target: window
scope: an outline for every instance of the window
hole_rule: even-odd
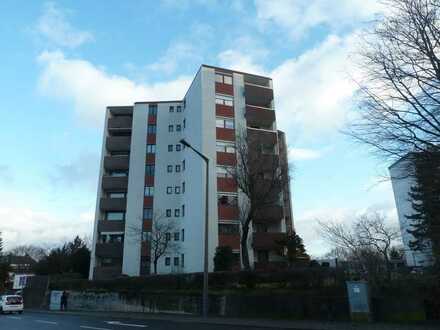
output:
[[[181,126],[182,125],[178,124],[176,126],[176,131],[181,131]]]
[[[168,127],[168,131],[171,132],[173,132],[173,125],[169,125]]]
[[[174,112],[174,106],[169,106],[169,112],[172,113]]]
[[[175,194],[180,194],[180,187],[179,186],[175,186]]]
[[[155,153],[156,151],[156,145],[154,144],[147,144],[146,148],[146,152],[149,153]]]
[[[186,119],[184,119],[183,122],[183,127],[185,130],[186,126]]]
[[[124,220],[125,216],[125,212],[107,212],[106,215],[106,220],[113,221]]]
[[[224,166],[217,166],[216,169],[217,177],[229,178],[232,177],[231,172],[231,168],[228,168]]]
[[[165,260],[165,266],[170,266],[170,257],[166,257]]]
[[[166,212],[166,217],[171,217],[171,213],[172,213],[171,209],[167,209]]]
[[[175,165],[175,172],[180,172],[181,170],[181,166],[179,165]]]
[[[185,215],[185,205],[182,205],[182,217],[186,216]]]
[[[152,219],[153,213],[153,212],[152,208],[144,208],[143,217],[145,219]]]
[[[177,112],[181,112],[182,108],[181,106],[176,106],[176,110]]]
[[[217,118],[216,121],[216,127],[221,128],[235,129],[234,128],[234,120],[232,119],[221,118]]]
[[[186,163],[184,159],[182,162],[182,169],[184,172],[185,168]]]
[[[176,151],[181,151],[181,145],[180,144],[176,144]]]
[[[153,165],[146,165],[145,170],[145,175],[148,176],[154,176],[155,170],[155,166]]]
[[[168,194],[172,194],[173,188],[170,186],[168,186],[166,192]]]
[[[169,145],[168,146],[168,152],[172,152],[173,150],[173,145],[171,144]]]
[[[167,171],[168,173],[172,173],[173,167],[172,165],[168,165],[167,167]]]
[[[155,104],[150,104],[149,106],[149,110],[148,114],[151,116],[156,116],[157,114],[157,105]]]
[[[174,212],[174,216],[176,217],[180,217],[180,209],[175,209]]]
[[[185,193],[185,182],[182,182],[182,193]]]
[[[235,224],[219,224],[218,230],[219,234],[238,234],[239,232],[239,225]]]
[[[227,85],[232,85],[232,76],[222,74],[218,73],[217,72],[215,76],[216,82],[220,83],[229,84]]]
[[[156,125],[153,125],[149,124],[147,128],[147,134],[156,134]]]
[[[174,241],[179,241],[180,239],[180,233],[179,232],[175,232],[174,235]]]
[[[217,141],[216,146],[216,151],[218,152],[235,153],[235,145],[230,143],[221,142]]]
[[[127,176],[127,172],[121,172],[113,171],[115,172],[111,172],[110,175],[110,176],[117,177],[123,177]]]
[[[184,236],[185,238],[184,234],[185,232],[183,228],[181,231],[181,240],[184,241]]]
[[[185,258],[184,260],[184,254],[181,254],[181,266],[184,267],[184,262]]]
[[[165,235],[166,239],[166,241],[170,241],[171,239],[171,234],[170,233],[166,233]]]
[[[110,193],[109,194],[109,198],[124,198],[126,197],[126,193],[122,192],[121,193],[117,192],[112,192]]]
[[[149,232],[147,232],[143,231],[142,234],[142,240],[145,241],[150,241],[151,237],[151,233]]]
[[[179,260],[180,262],[179,258],[180,257],[174,257],[174,266],[179,266]]]
[[[229,195],[218,195],[218,205],[230,206],[234,206],[238,205],[238,200],[237,196]]]
[[[144,189],[144,196],[149,197],[155,196],[154,195],[154,187],[152,186],[146,186]]]
[[[231,96],[216,94],[216,98],[215,100],[216,104],[231,106],[233,106],[233,98]]]

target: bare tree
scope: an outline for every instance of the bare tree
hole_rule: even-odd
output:
[[[387,278],[390,278],[391,274],[390,254],[392,247],[396,244],[400,234],[398,229],[385,223],[386,218],[379,213],[376,212],[362,215],[357,218],[351,227],[341,223],[329,222],[319,222],[321,236],[331,244],[335,252],[346,260],[353,263],[354,267],[366,272],[370,276],[381,272],[381,265],[385,266]]]
[[[387,7],[387,13],[375,25],[372,31],[366,32],[356,55],[362,77],[359,82],[359,114],[346,132],[357,140],[370,146],[381,155],[393,160],[400,158],[412,152],[424,151],[437,146],[440,140],[440,0],[384,0],[383,2]]]
[[[48,255],[49,251],[49,249],[47,248],[43,248],[43,247],[30,244],[31,245],[20,245],[13,248],[6,253],[18,256],[25,256],[27,255],[34,259],[34,260],[39,261]]]
[[[245,270],[249,270],[250,266],[248,246],[249,232],[251,225],[254,221],[259,213],[269,206],[276,205],[279,201],[283,185],[289,181],[287,168],[287,164],[282,164],[279,157],[274,154],[274,145],[266,145],[259,134],[255,134],[255,136],[247,135],[242,131],[236,138],[236,145],[237,165],[228,169],[228,173],[236,182],[240,192],[244,194],[245,200],[240,203],[241,239],[241,244],[242,262]]]

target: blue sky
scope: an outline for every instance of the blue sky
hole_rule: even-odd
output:
[[[389,182],[378,182],[388,166],[370,154],[366,148],[355,144],[339,132],[353,112],[356,87],[350,78],[359,74],[351,59],[357,45],[357,35],[382,10],[375,0],[244,1],[240,0],[86,1],[27,2],[25,7],[12,0],[2,0],[0,4],[0,37],[2,44],[0,55],[0,110],[3,123],[0,133],[3,148],[0,158],[0,227],[8,247],[26,243],[51,245],[76,235],[91,235],[105,105],[131,104],[136,101],[182,98],[192,78],[202,63],[268,75],[274,79],[278,126],[287,132],[290,160],[295,165],[292,183],[295,226],[305,241],[307,250],[315,256],[322,255],[328,248],[316,233],[316,219],[349,222],[357,215],[370,209],[384,211],[392,223],[396,222],[392,191]]]

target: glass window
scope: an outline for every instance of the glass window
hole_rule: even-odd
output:
[[[174,235],[174,241],[179,241],[180,239],[180,233],[179,232],[175,232]]]
[[[166,191],[168,195],[169,194],[172,194],[173,188],[170,186],[168,186]]]
[[[149,197],[154,196],[154,187],[152,186],[146,186],[144,189],[144,196],[145,196]]]
[[[175,209],[174,212],[174,216],[176,217],[180,217],[180,209]]]
[[[230,119],[226,119],[224,120],[225,124],[225,128],[233,129],[234,127],[234,120]]]
[[[219,224],[218,230],[219,234],[238,234],[239,232],[239,225],[235,224]]]
[[[175,194],[180,194],[180,186],[175,186]]]
[[[223,83],[223,75],[219,74],[216,73],[215,78],[216,82]]]
[[[176,151],[181,151],[181,145],[180,144],[176,144]]]
[[[219,152],[235,153],[235,145],[230,143],[220,142],[218,141],[216,144],[216,151]]]
[[[170,241],[171,239],[171,233],[166,233],[165,236],[167,241]]]
[[[169,111],[170,113],[174,112],[174,106],[169,106]]]
[[[147,144],[146,151],[148,153],[155,153],[156,151],[156,145],[154,144]]]
[[[186,119],[184,119],[183,122],[183,127],[185,130],[186,126]]]
[[[115,172],[111,172],[110,175],[110,176],[117,177],[123,177],[127,176],[127,172],[121,172],[113,171]]]
[[[173,150],[173,145],[168,145],[168,152],[172,152]]]
[[[173,125],[169,125],[168,127],[168,131],[171,132],[173,132]]]
[[[216,127],[223,128],[233,129],[234,127],[234,121],[233,119],[229,119],[217,118],[216,121]]]
[[[152,219],[153,215],[153,211],[152,208],[144,208],[143,217],[145,219]]]
[[[181,126],[182,125],[178,124],[176,126],[176,131],[181,131]]]
[[[184,234],[185,232],[183,228],[181,231],[181,240],[184,241]]]
[[[170,257],[166,257],[165,260],[165,264],[166,266],[170,266]]]
[[[185,182],[182,182],[182,193],[185,193]]]
[[[184,172],[185,169],[185,164],[186,166],[185,162],[186,163],[184,159],[182,162],[182,169]]]
[[[182,108],[181,106],[177,106],[176,109],[177,112],[181,112]]]
[[[216,73],[216,78],[215,76],[216,82],[221,83],[232,85],[232,76],[226,75],[220,73]]]
[[[149,232],[143,231],[142,234],[142,240],[145,241],[150,241],[151,239],[151,233]]]
[[[232,77],[230,76],[225,76],[227,75],[223,76],[223,83],[226,84],[232,85]]]
[[[125,216],[125,212],[107,212],[106,215],[106,220],[113,221],[124,220]]]
[[[218,195],[218,204],[221,205],[230,206],[234,206],[238,205],[238,200],[237,196],[231,195]]]
[[[180,257],[174,257],[174,266],[179,266],[179,260],[180,262],[179,258]]]
[[[171,217],[171,213],[172,213],[171,209],[167,209],[166,212],[166,217]]]
[[[147,128],[147,133],[150,134],[156,134],[156,125],[149,124]]]
[[[216,94],[216,98],[215,100],[216,104],[231,106],[233,106],[233,98],[231,96]]]
[[[109,193],[109,198],[125,198],[126,196],[127,195],[123,192],[119,193],[120,192],[111,192],[113,193]]]
[[[145,175],[148,176],[154,176],[155,170],[155,166],[153,165],[146,165],[145,170]]]
[[[150,104],[149,106],[149,110],[148,114],[151,116],[156,116],[157,114],[157,105],[155,104]]]
[[[173,166],[172,165],[168,165],[167,168],[167,172],[170,173],[172,172],[173,168]]]
[[[223,128],[224,128],[224,120],[222,119],[216,119],[216,127]]]
[[[183,203],[182,208],[182,217],[186,216],[185,215],[185,206]]]
[[[181,166],[179,165],[175,165],[175,172],[180,172],[181,168]]]

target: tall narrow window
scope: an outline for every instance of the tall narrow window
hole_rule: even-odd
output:
[[[181,145],[180,144],[176,144],[176,151],[181,151]]]
[[[156,151],[156,145],[154,144],[147,144],[146,151],[148,153],[155,153]]]
[[[185,235],[184,237],[185,232],[183,228],[181,231],[181,240],[184,241],[185,239]]]
[[[147,133],[150,134],[156,134],[156,125],[149,124],[147,128]]]
[[[145,219],[152,219],[153,215],[153,211],[152,208],[144,208],[143,217]]]
[[[174,106],[169,106],[169,112],[172,113],[174,112]]]
[[[174,235],[174,241],[179,241],[180,239],[180,233],[179,232],[175,232]]]
[[[165,260],[165,264],[166,266],[170,266],[170,257],[166,257]]]
[[[173,168],[173,166],[172,165],[168,165],[167,168],[167,172],[170,173],[172,172]]]
[[[174,212],[174,216],[176,217],[180,217],[180,209],[175,209]]]
[[[179,257],[174,257],[174,266],[179,266]]]
[[[172,152],[173,150],[173,145],[171,144],[169,145],[168,146],[168,152]]]
[[[184,267],[184,262],[185,258],[184,260],[184,254],[181,254],[181,267]]]
[[[173,188],[170,186],[168,186],[166,191],[168,195],[169,194],[172,194]]]
[[[182,108],[181,106],[176,106],[176,110],[177,112],[181,112]]]
[[[173,128],[174,126],[173,125],[169,125],[168,127],[168,131],[171,132],[173,132]]]
[[[182,182],[182,194],[185,193],[185,182]]]
[[[171,209],[167,209],[166,212],[166,217],[171,217],[172,211]]]
[[[182,208],[182,217],[186,216],[185,215],[185,206],[183,203]]]
[[[154,176],[155,170],[155,166],[153,165],[146,165],[145,170],[145,175],[148,176]]]
[[[144,190],[144,196],[149,197],[155,196],[154,195],[154,187],[152,186],[146,186]]]
[[[149,108],[148,114],[151,116],[156,116],[157,114],[157,105],[155,104],[151,104],[150,103]]]

